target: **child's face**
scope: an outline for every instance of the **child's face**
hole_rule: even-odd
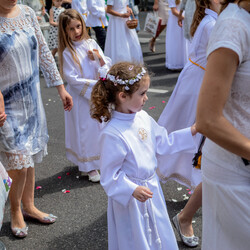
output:
[[[74,19],[72,19],[69,24],[66,28],[66,30],[67,34],[72,41],[79,41],[81,39],[82,31],[82,25],[81,21]]]
[[[62,4],[63,0],[53,0],[53,3],[56,8],[60,7]]]
[[[123,113],[135,113],[141,111],[144,105],[148,99],[147,94],[150,84],[150,78],[147,74],[140,82],[140,86],[139,89],[130,96],[126,95],[120,99],[120,102],[116,110]]]

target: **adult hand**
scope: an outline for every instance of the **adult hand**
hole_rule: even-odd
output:
[[[70,111],[72,109],[73,105],[73,100],[70,94],[65,90],[64,85],[59,85],[58,87],[57,85],[58,92],[60,96],[63,103],[64,109],[66,111]]]
[[[7,118],[7,115],[5,113],[1,113],[0,116],[0,126],[1,128],[4,124]]]
[[[6,121],[7,117],[7,115],[5,113],[5,108],[4,99],[2,94],[0,90],[0,127],[1,127],[3,126],[5,121]]]
[[[150,190],[150,189],[144,186],[138,186],[135,190],[132,195],[134,195],[132,196],[141,202],[145,202],[148,199],[153,197],[153,193]]]

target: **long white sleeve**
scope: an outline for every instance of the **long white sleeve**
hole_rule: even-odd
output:
[[[127,206],[131,198],[134,191],[138,185],[134,183],[127,177],[125,173],[122,169],[123,163],[127,154],[128,149],[124,142],[117,135],[106,133],[101,135],[100,145],[101,151],[101,183],[107,195],[111,198],[123,205]]]
[[[90,79],[86,79],[80,76],[78,73],[77,67],[79,67],[74,61],[69,51],[64,51],[63,54],[63,70],[64,78],[71,87],[77,92],[84,97],[88,99],[90,99],[91,95],[91,92],[93,87],[97,81],[98,80]]]
[[[159,126],[154,120],[153,122],[157,124],[155,131],[156,141],[156,152],[158,155],[173,154],[179,152],[186,152],[195,153],[197,150],[197,146],[199,142],[200,137],[192,136],[190,127],[172,132],[172,133],[168,134],[167,130],[163,127]]]
[[[92,15],[97,17],[98,18],[105,18],[105,8],[102,8],[104,7],[97,4],[98,1],[96,0],[87,0],[87,6],[89,13],[90,11]]]

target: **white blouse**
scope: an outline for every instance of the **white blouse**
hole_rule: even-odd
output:
[[[230,4],[220,15],[212,32],[208,46],[207,55],[208,56],[214,51],[219,48],[227,48],[233,50],[239,56],[239,63],[231,88],[228,98],[223,111],[225,116],[232,124],[236,128],[247,137],[250,138],[250,48],[250,16],[248,12],[240,7],[236,4]],[[241,159],[236,155],[230,153],[209,140],[207,140],[202,151],[209,155],[210,159],[221,162],[221,164],[230,163],[229,165],[239,162],[242,163]]]

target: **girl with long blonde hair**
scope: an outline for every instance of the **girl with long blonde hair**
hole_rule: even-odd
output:
[[[101,49],[95,41],[89,38],[84,21],[80,13],[73,9],[68,9],[61,13],[59,20],[59,54],[60,70],[64,80],[68,83],[67,88],[68,92],[72,95],[75,104],[74,108],[70,114],[65,113],[65,135],[66,155],[67,159],[77,165],[82,175],[88,175],[90,181],[94,182],[98,182],[100,178],[98,171],[99,167],[99,146],[98,142],[100,127],[98,123],[90,117],[90,107],[89,105],[90,95],[92,88],[98,80],[98,70],[110,66],[111,60],[107,57],[105,57]]]

